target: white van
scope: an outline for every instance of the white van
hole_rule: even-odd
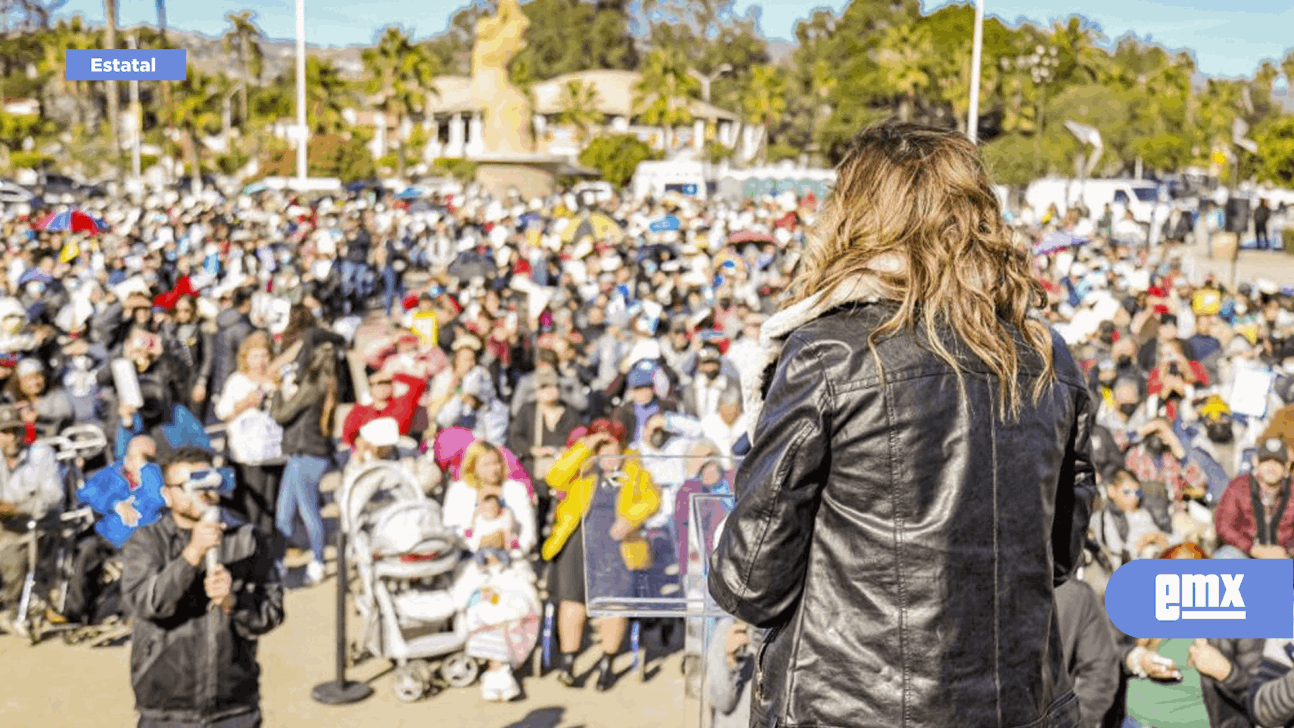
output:
[[[1093,217],[1099,217],[1106,204],[1110,204],[1116,221],[1122,218],[1125,211],[1131,211],[1135,220],[1143,224],[1150,224],[1158,212],[1162,215],[1162,203],[1167,203],[1167,196],[1162,186],[1153,181],[1129,179],[1091,179],[1084,181],[1075,179],[1049,178],[1030,183],[1025,194],[1025,203],[1040,218],[1053,203],[1062,215],[1074,204],[1080,202],[1088,209]]]
[[[648,161],[639,164],[631,181],[632,194],[637,200],[649,197],[659,197],[671,192],[701,200],[707,199],[708,189],[703,162],[679,160],[677,161]]]

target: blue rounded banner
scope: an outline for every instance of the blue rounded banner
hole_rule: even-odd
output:
[[[1130,562],[1116,569],[1106,587],[1105,600],[1107,611],[1115,626],[1127,635],[1138,638],[1294,638],[1294,559],[1220,560],[1174,559],[1144,559]]]

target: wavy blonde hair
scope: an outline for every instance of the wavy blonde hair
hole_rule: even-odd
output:
[[[464,454],[460,470],[462,480],[474,489],[479,489],[483,483],[475,471],[480,459],[488,454],[492,453],[499,458],[500,465],[504,468],[503,479],[507,481],[506,461],[501,450],[489,442],[479,440],[469,445]]]
[[[1017,417],[1022,406],[1019,380],[1020,355],[1010,329],[1015,328],[1044,361],[1045,371],[1036,381],[1032,392],[1035,403],[1055,380],[1050,327],[1032,315],[1045,299],[1044,289],[1032,274],[1030,251],[1016,244],[1002,218],[989,175],[975,145],[958,132],[905,123],[886,122],[860,132],[837,169],[837,183],[813,226],[784,308],[819,294],[829,298],[841,284],[861,275],[874,277],[888,297],[901,303],[897,313],[868,335],[868,346],[885,376],[875,342],[904,330],[915,331],[918,324],[926,331],[933,352],[956,372],[960,389],[965,393],[962,367],[937,334],[939,325],[948,326],[1000,378],[999,417]]]

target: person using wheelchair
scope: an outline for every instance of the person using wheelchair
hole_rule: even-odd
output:
[[[63,488],[56,455],[51,447],[39,443],[28,445],[26,441],[27,425],[13,405],[0,405],[0,610],[0,628],[12,634],[26,616],[16,614],[29,564],[29,521],[40,522],[58,514],[63,500]]]
[[[66,622],[96,624],[119,611],[119,584],[105,585],[103,576],[106,566],[118,558],[126,543],[136,530],[159,519],[167,507],[161,493],[163,482],[161,470],[156,464],[157,445],[152,437],[140,435],[130,441],[124,458],[90,477],[76,495],[80,503],[91,508],[96,516],[94,530],[77,542],[75,549],[73,576],[69,584],[62,614],[47,614],[55,624]]]

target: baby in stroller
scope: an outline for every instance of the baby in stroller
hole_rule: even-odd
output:
[[[534,571],[521,555],[516,517],[494,492],[481,490],[471,524],[463,533],[474,557],[465,566],[455,589],[455,601],[464,610],[468,632],[465,650],[469,656],[489,661],[489,668],[481,677],[482,697],[492,702],[509,702],[521,694],[513,673],[524,661],[537,641],[541,610]]]

